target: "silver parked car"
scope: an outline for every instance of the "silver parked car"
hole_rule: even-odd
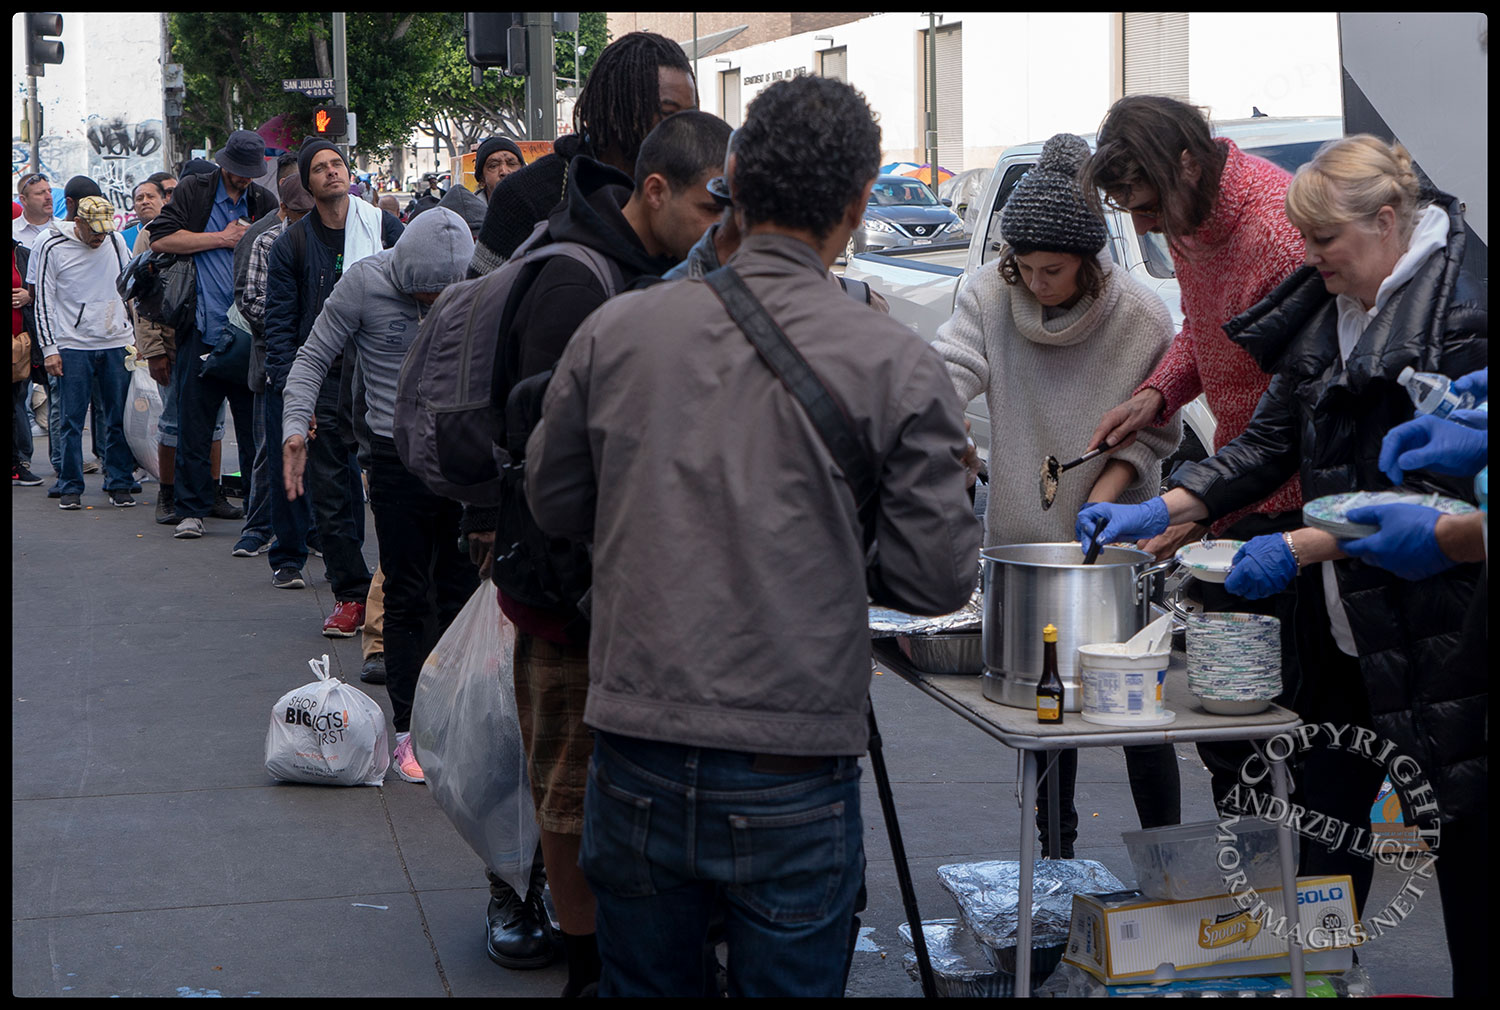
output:
[[[868,202],[862,227],[853,233],[845,249],[845,260],[859,252],[968,241],[962,220],[949,206],[950,200],[940,200],[922,180],[902,176],[878,176]]]

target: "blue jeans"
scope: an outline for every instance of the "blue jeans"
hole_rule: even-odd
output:
[[[597,942],[603,966],[599,996],[700,996],[712,990],[701,955],[711,918],[723,915],[731,996],[840,997],[844,991],[851,928],[864,868],[857,757],[829,757],[809,769],[785,774],[758,769],[755,755],[634,739],[598,732],[589,771],[580,862],[597,900]]]
[[[249,487],[245,508],[246,518],[240,537],[252,537],[264,543],[272,540],[273,532],[271,516],[271,490],[266,443],[264,393],[255,393],[253,397],[252,420],[254,443],[253,465],[247,477],[243,456],[245,450],[241,448],[241,484]],[[219,425],[221,435],[223,422],[221,413]]]
[[[31,430],[26,411],[26,401],[29,396],[30,381],[13,382],[13,462],[19,466],[23,465],[29,467],[34,448]]]
[[[103,415],[96,414],[93,425],[100,432],[105,474],[104,489],[129,491],[133,483],[135,460],[123,433],[123,418],[129,390],[129,375],[124,367],[125,353],[124,347],[100,351],[60,350],[63,373],[61,380],[61,445],[62,465],[59,486],[62,494],[82,494],[84,490],[82,431],[85,416],[89,411],[94,386],[97,382]]]
[[[170,381],[160,390],[163,404],[163,410],[158,423],[158,431],[159,441],[162,446],[175,449],[177,445],[178,431],[177,409],[175,391],[175,382]],[[226,413],[228,404],[227,400],[220,404],[215,424],[213,442],[221,441],[225,433]]]
[[[48,421],[49,461],[57,478],[55,488],[61,488],[62,460],[62,404],[61,381],[58,377],[48,374],[46,378],[47,386],[47,400],[46,404]]]

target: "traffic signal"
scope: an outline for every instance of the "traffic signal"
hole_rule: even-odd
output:
[[[347,132],[348,126],[348,115],[345,107],[336,105],[319,106],[315,111],[313,122],[315,135],[321,138],[327,139],[344,136]]]
[[[57,13],[30,12],[25,14],[27,32],[25,57],[28,75],[45,76],[45,64],[60,64],[64,57],[64,47],[60,39],[63,29],[63,17]]]
[[[490,13],[471,13],[465,14],[466,55],[469,63],[477,67],[499,67],[505,76],[526,76],[528,72],[526,43],[527,33],[523,14],[510,12]]]

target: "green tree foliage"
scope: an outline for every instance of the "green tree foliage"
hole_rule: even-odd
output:
[[[466,149],[474,139],[494,132],[519,137],[524,131],[524,80],[501,78],[497,70],[487,70],[481,88],[475,89],[465,54],[461,12],[356,12],[346,15],[349,105],[358,115],[358,140],[361,150],[383,149],[406,143],[416,129],[443,139],[454,153]],[[171,13],[169,22],[173,59],[183,64],[187,91],[178,132],[189,147],[206,137],[216,147],[233,128],[253,128],[278,115],[284,116],[295,139],[311,132],[312,111],[323,101],[281,90],[283,78],[332,77],[331,16],[325,13],[185,12]],[[604,12],[583,12],[579,42],[587,49],[582,61],[585,76],[607,41]],[[557,71],[560,78],[573,77],[574,39],[571,32],[557,36]]]

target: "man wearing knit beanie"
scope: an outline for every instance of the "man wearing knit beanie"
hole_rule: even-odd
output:
[[[313,160],[317,154],[323,151],[332,151],[338,156],[340,161],[344,161],[343,155],[335,145],[325,140],[308,138],[298,151],[298,165],[299,175],[303,188],[311,192],[312,188],[310,184],[310,171]],[[347,174],[347,161],[344,168]]]
[[[1084,139],[1072,134],[1060,133],[1046,141],[1037,164],[1017,183],[1002,212],[1001,236],[1019,255],[1041,250],[1095,256],[1109,240],[1104,221],[1087,206],[1077,182],[1078,171],[1090,156],[1090,149]]]
[[[509,139],[502,137],[491,137],[479,144],[476,156],[474,172],[477,183],[476,194],[486,202],[504,178],[524,167],[526,162],[519,146]]]

